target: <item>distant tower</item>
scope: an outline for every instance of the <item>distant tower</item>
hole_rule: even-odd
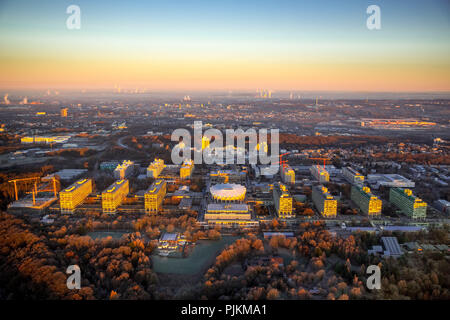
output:
[[[4,104],[9,104],[10,102],[8,98],[8,94],[7,92],[4,96]]]
[[[67,117],[68,113],[68,108],[65,108],[61,109],[61,117]]]

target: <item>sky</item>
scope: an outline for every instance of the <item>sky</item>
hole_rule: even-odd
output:
[[[44,0],[0,0],[0,88],[25,89],[105,89],[119,86],[124,89],[171,90],[254,90],[261,88],[281,91],[298,90],[413,92],[450,91],[450,0],[371,0],[263,1],[240,0],[216,1],[166,0],[162,1]],[[66,27],[67,7],[74,4],[81,8],[81,26],[79,30],[70,30]],[[365,24],[369,15],[365,12],[369,5],[378,5],[381,10],[381,30],[369,30]]]

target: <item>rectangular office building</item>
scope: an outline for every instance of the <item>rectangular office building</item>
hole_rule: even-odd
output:
[[[322,185],[312,187],[312,198],[316,208],[322,215],[327,218],[332,217],[337,217],[337,200],[329,193],[327,188]]]
[[[145,194],[145,213],[157,213],[162,210],[162,205],[164,198],[166,194],[166,180],[157,180],[148,189]]]
[[[279,218],[289,218],[294,217],[293,208],[293,199],[285,185],[279,182],[274,184],[273,191],[273,195],[274,203],[277,214]]]
[[[281,167],[281,174],[282,180],[284,183],[291,184],[295,184],[295,172],[289,165],[285,165],[287,166]]]
[[[76,182],[69,187],[59,192],[60,204],[61,213],[72,213],[78,205],[82,203],[85,199],[92,191],[92,179],[83,179]]]
[[[258,221],[252,219],[252,215],[247,204],[239,203],[208,203],[206,211],[204,215],[204,222],[210,226],[219,226],[227,228],[250,228],[258,226]]]
[[[134,173],[135,165],[133,161],[128,160],[124,160],[122,164],[117,165],[117,166],[114,171],[114,178],[120,180],[118,179],[123,179],[127,178],[133,174]]]
[[[345,167],[342,169],[342,173],[344,177],[349,183],[353,184],[362,185],[364,181],[364,176],[362,175],[354,169],[350,167]]]
[[[115,182],[102,193],[102,205],[103,213],[107,213],[109,214],[116,213],[117,208],[122,202],[129,193],[129,181],[124,179]]]
[[[392,203],[397,207],[405,214],[413,219],[426,219],[427,204],[421,199],[413,195],[411,190],[409,189],[395,188],[390,189],[389,200]]]
[[[318,165],[314,165],[310,167],[310,172],[313,177],[321,183],[324,183],[329,182],[329,174],[324,167]]]
[[[358,185],[353,185],[351,189],[351,200],[359,207],[362,212],[370,217],[378,216],[381,215],[382,205],[382,201],[376,196],[372,194],[370,188],[366,187],[362,187]]]
[[[164,162],[164,160],[160,159],[156,159],[148,166],[147,171],[147,177],[150,178],[154,178],[156,179],[161,173],[165,167]]]
[[[194,169],[194,164],[193,160],[187,159],[185,159],[182,164],[180,168],[180,179],[189,179],[191,176]]]

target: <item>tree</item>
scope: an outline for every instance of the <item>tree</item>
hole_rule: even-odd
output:
[[[112,300],[117,300],[119,297],[119,295],[116,291],[112,290],[110,294],[110,295],[109,299]]]
[[[275,300],[279,298],[280,294],[278,290],[274,288],[273,288],[269,290],[267,294],[267,299],[270,300]]]

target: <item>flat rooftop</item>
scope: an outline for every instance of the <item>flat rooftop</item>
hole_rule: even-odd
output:
[[[64,192],[74,192],[72,191],[76,190],[87,183],[90,183],[91,181],[91,179],[81,179],[83,180],[79,180],[67,188],[61,191]]]
[[[394,256],[398,256],[403,254],[403,253],[398,242],[396,237],[382,237],[381,239],[386,250],[389,251],[389,254]]]
[[[89,170],[85,169],[62,169],[54,174],[59,176],[61,180],[70,180],[81,175],[85,173]]]
[[[207,212],[217,212],[221,211],[226,212],[235,212],[240,213],[238,212],[246,213],[250,210],[249,209],[247,204],[235,203],[211,203],[207,205]]]
[[[152,185],[147,189],[146,193],[158,193],[161,188],[165,185],[165,181],[161,179],[152,183]]]
[[[176,241],[178,238],[178,233],[165,233],[161,236],[160,241]]]
[[[351,167],[346,167],[346,169],[352,173],[354,175],[361,175],[360,173]]]
[[[114,183],[110,185],[107,189],[102,192],[104,193],[113,193],[117,191],[127,180],[126,179],[122,179],[122,180],[115,181]]]

